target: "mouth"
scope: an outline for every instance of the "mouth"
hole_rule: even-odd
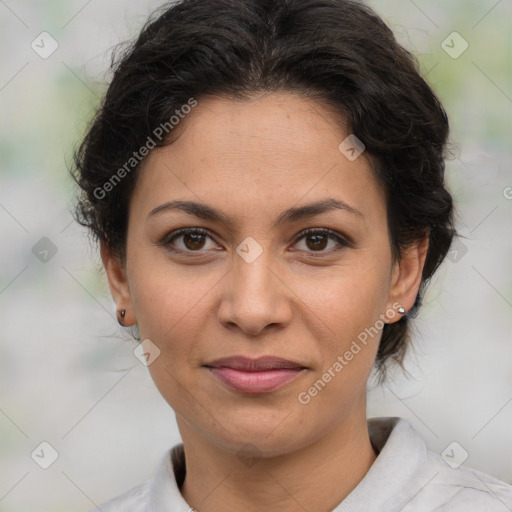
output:
[[[263,357],[256,359],[252,359],[241,356],[223,358],[204,365],[210,372],[215,377],[230,388],[240,392],[252,394],[268,393],[282,387],[307,371],[308,368],[296,362],[276,357]]]

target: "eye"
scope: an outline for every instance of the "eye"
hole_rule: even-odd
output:
[[[207,238],[212,239],[206,230],[199,228],[183,228],[172,233],[164,238],[161,243],[162,245],[171,250],[178,252],[199,252],[207,249],[205,242]],[[175,242],[180,239],[182,240],[178,243]]]
[[[206,240],[209,239],[213,241],[207,230],[200,228],[184,228],[173,232],[163,238],[159,244],[174,252],[189,253],[200,253],[209,249],[217,250],[217,246],[214,242],[212,247],[208,247]],[[338,250],[342,247],[350,247],[351,243],[346,239],[335,232],[327,229],[311,228],[300,233],[296,239],[295,246],[304,239],[305,241],[305,247],[297,249],[308,252],[321,253],[329,253]],[[336,242],[332,251],[324,250],[328,247],[330,239]]]
[[[329,243],[329,240],[334,240],[337,244],[337,248],[335,243],[334,251],[340,250],[340,246],[345,247],[351,246],[350,242],[338,234],[328,229],[308,229],[299,234],[296,243],[304,239],[305,239],[305,249],[298,249],[301,250],[305,250],[308,252],[318,252],[325,253],[334,252],[325,250]]]

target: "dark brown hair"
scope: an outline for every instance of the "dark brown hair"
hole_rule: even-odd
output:
[[[392,32],[375,12],[359,2],[347,0],[186,0],[163,7],[153,14],[136,39],[120,54],[114,54],[112,61],[113,78],[90,128],[75,155],[73,173],[80,189],[75,215],[78,222],[89,229],[96,239],[106,244],[113,253],[124,259],[129,201],[137,179],[137,162],[127,163],[151,139],[156,146],[169,143],[169,137],[155,138],[155,130],[180,112],[183,106],[212,94],[246,99],[257,93],[290,91],[323,101],[346,122],[349,128],[364,144],[377,180],[385,189],[392,254],[397,262],[404,248],[428,236],[429,244],[420,289],[413,308],[396,323],[385,325],[376,361],[377,368],[384,370],[383,363],[390,358],[401,363],[407,343],[409,317],[416,315],[427,283],[445,257],[455,234],[452,198],[444,183],[445,155],[449,126],[446,114],[437,97],[420,74],[417,59],[395,41]]]

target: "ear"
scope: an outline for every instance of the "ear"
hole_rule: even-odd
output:
[[[118,314],[118,319],[122,325],[127,326],[134,325],[136,321],[133,310],[131,297],[124,263],[115,255],[112,252],[104,242],[100,242],[100,252],[102,261],[107,275],[110,291],[115,302]],[[120,319],[120,310],[125,310],[124,318]]]
[[[423,269],[428,249],[429,235],[427,234],[425,238],[403,251],[402,256],[400,261],[395,263],[392,273],[390,293],[386,311],[395,311],[395,315],[386,323],[393,323],[399,320],[403,316],[397,313],[397,309],[399,305],[403,307],[407,313],[413,306],[420,287]]]

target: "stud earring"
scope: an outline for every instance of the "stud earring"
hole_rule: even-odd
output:
[[[398,308],[398,313],[403,314],[405,313],[405,308],[402,306],[400,306],[399,310]]]
[[[125,309],[120,310],[122,311],[118,311],[118,323],[122,326],[124,326],[124,322],[123,321],[125,317],[126,311]]]

